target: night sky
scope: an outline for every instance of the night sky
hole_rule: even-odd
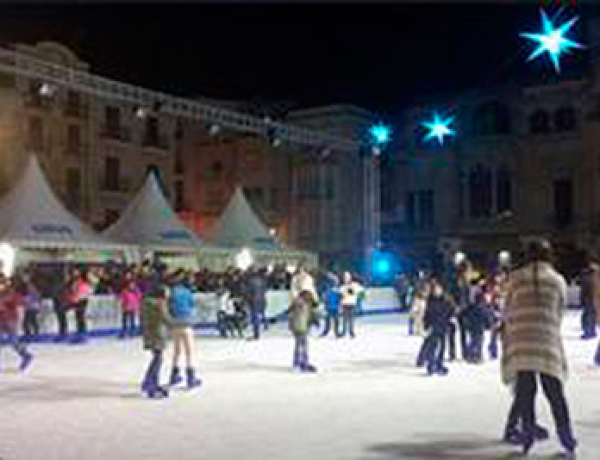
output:
[[[175,6],[144,5],[118,6],[98,5],[92,6],[0,7],[0,43],[28,42],[50,38],[65,43],[91,64],[94,71],[106,76],[185,96],[199,95],[213,98],[276,101],[286,101],[297,107],[340,102],[354,103],[386,114],[393,114],[416,100],[472,87],[484,87],[507,83],[545,81],[553,74],[547,62],[524,63],[532,45],[517,35],[522,31],[539,31],[539,3],[515,4],[500,2],[496,4],[408,4],[354,5],[350,4],[310,5],[230,5],[183,4]],[[587,52],[583,52],[571,61],[563,78],[576,77],[584,69]],[[565,14],[600,15],[600,5],[565,9]],[[583,24],[579,23],[574,32],[581,40],[585,40]]]

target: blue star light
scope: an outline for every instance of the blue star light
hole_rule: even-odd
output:
[[[543,33],[520,33],[521,36],[538,43],[537,47],[530,55],[527,60],[531,61],[546,52],[548,53],[556,71],[560,74],[560,59],[561,55],[570,53],[573,48],[584,48],[581,44],[565,37],[571,28],[578,19],[577,15],[556,28],[543,10],[541,10]]]
[[[389,142],[391,138],[391,131],[388,127],[381,124],[371,126],[369,132],[373,139],[376,144],[380,145],[385,144]]]
[[[437,112],[434,112],[432,121],[428,122],[423,122],[422,124],[425,128],[429,130],[425,137],[425,141],[428,141],[436,137],[440,145],[443,145],[445,137],[448,136],[452,137],[456,134],[455,130],[449,127],[456,118],[453,116],[445,118],[441,118]]]

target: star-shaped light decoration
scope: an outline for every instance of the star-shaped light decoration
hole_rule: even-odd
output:
[[[542,8],[541,12],[542,20],[542,33],[525,33],[519,34],[523,37],[538,43],[537,47],[530,55],[527,60],[530,61],[538,57],[544,53],[548,53],[556,71],[560,74],[560,59],[561,55],[570,53],[573,48],[583,48],[583,45],[570,39],[565,36],[580,17],[575,16],[555,29],[555,27]]]
[[[386,126],[381,124],[377,124],[372,126],[369,131],[372,137],[375,144],[380,145],[386,144],[390,141],[391,137],[391,132],[390,128]]]
[[[436,137],[440,145],[443,145],[446,136],[452,137],[456,134],[455,130],[450,127],[455,118],[454,116],[443,118],[441,118],[437,112],[434,112],[432,121],[428,122],[423,122],[422,124],[429,132],[425,136],[424,140],[428,141]]]

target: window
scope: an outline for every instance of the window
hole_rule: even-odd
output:
[[[512,205],[511,186],[511,180],[510,175],[508,171],[505,167],[502,167],[497,170],[496,175],[497,208],[497,212],[500,214],[511,210]]]
[[[477,218],[488,217],[491,215],[492,207],[492,175],[490,170],[480,165],[478,165],[470,170],[468,185],[469,189],[469,210],[471,218]]]
[[[575,110],[570,107],[562,107],[557,110],[554,116],[554,119],[556,130],[560,132],[571,131],[575,129],[576,123],[576,117]]]
[[[69,116],[76,117],[80,115],[81,111],[80,101],[80,97],[78,93],[73,91],[68,91],[67,94],[65,113]]]
[[[416,227],[416,192],[408,192],[406,196],[406,219],[408,227],[412,229]]]
[[[537,110],[530,116],[529,121],[530,132],[534,134],[545,133],[550,132],[550,120],[549,116],[547,112],[543,110]]]
[[[434,204],[433,191],[427,190],[419,193],[420,221],[420,227],[427,229],[433,228],[434,222]]]
[[[178,211],[184,210],[186,208],[185,204],[184,193],[184,182],[180,180],[175,182],[175,210]]]
[[[44,152],[44,132],[43,119],[36,117],[31,117],[29,120],[29,140],[30,148],[37,152]]]
[[[264,201],[265,198],[263,189],[259,187],[249,188],[245,190],[245,194],[250,202],[254,207],[263,208],[265,202]]]
[[[572,180],[569,178],[554,180],[554,200],[555,218],[557,226],[561,228],[567,226],[572,222],[573,216],[573,193]]]
[[[486,135],[509,134],[511,127],[510,114],[508,108],[504,105],[496,101],[492,101],[481,105],[475,110],[473,118],[473,130],[476,135]]]
[[[81,144],[81,138],[80,127],[77,125],[69,125],[67,131],[67,153],[70,155],[76,156],[80,154]]]
[[[178,147],[175,151],[175,164],[174,169],[175,167],[175,174],[183,174],[184,172],[184,168],[182,154],[181,149]]]
[[[150,116],[146,118],[146,121],[144,139],[144,144],[151,146],[159,146],[159,126],[158,117]]]
[[[119,191],[120,183],[120,160],[117,158],[107,157],[105,160],[105,169],[104,186],[105,190],[114,191]]]
[[[121,133],[121,112],[119,108],[111,106],[107,106],[105,109],[105,121],[107,134],[114,136],[119,136]]]
[[[66,189],[67,194],[66,199],[68,208],[74,211],[78,211],[80,204],[81,178],[80,170],[71,168],[67,170],[66,179]]]

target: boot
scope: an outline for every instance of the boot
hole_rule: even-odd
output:
[[[164,388],[160,387],[155,381],[150,381],[142,383],[143,390],[146,394],[149,399],[163,399],[169,397],[168,391]]]
[[[24,352],[21,357],[21,362],[19,366],[19,371],[21,372],[25,372],[29,366],[30,366],[33,359],[33,355],[32,354],[28,352]]]
[[[533,434],[536,441],[543,441],[548,439],[549,438],[549,434],[547,429],[541,426],[536,424],[533,429]]]
[[[521,432],[517,428],[513,427],[507,427],[503,437],[503,441],[509,444],[516,445],[523,445],[523,437]]]
[[[577,446],[577,441],[573,436],[570,431],[563,431],[558,433],[559,439],[562,445],[566,451],[570,454],[574,453]]]
[[[177,385],[183,381],[183,379],[180,373],[180,371],[179,367],[175,366],[172,369],[171,375],[169,381],[169,385],[173,386]]]
[[[190,367],[186,369],[186,381],[188,389],[191,389],[202,385],[202,380],[195,377],[195,373],[194,369]]]

